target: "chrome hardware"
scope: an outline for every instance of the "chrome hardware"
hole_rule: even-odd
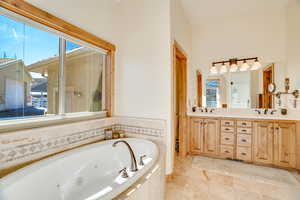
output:
[[[261,114],[261,111],[257,109],[253,111],[258,112],[256,113]]]
[[[276,112],[278,111],[276,110],[272,110],[270,114],[272,115]]]
[[[143,161],[143,160],[146,156],[147,155],[144,155],[140,156],[139,166],[140,164],[140,166],[144,166],[145,165]]]
[[[264,114],[267,115],[268,113],[268,109],[264,109]]]
[[[127,142],[124,140],[119,140],[115,142],[114,142],[112,146],[115,147],[117,147],[115,146],[119,143],[124,143],[127,147],[129,151],[131,159],[131,164],[130,171],[134,172],[138,171],[137,164],[137,162],[133,151],[131,147],[128,142]]]
[[[119,174],[121,174],[121,177],[124,178],[128,178],[129,177],[127,172],[127,168],[126,167],[119,171]]]

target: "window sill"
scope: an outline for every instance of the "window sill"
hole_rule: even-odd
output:
[[[63,115],[50,115],[41,117],[25,118],[0,121],[0,133],[21,130],[26,129],[43,127],[56,125],[69,123],[79,121],[95,119],[103,118],[107,117],[107,111],[101,111],[99,112],[87,112],[71,113]]]

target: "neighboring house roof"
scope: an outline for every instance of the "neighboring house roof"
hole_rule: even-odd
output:
[[[54,56],[41,60],[26,66],[26,68],[30,71],[35,71],[35,69],[39,69],[48,65],[52,63],[57,63],[59,58],[59,56],[58,55],[54,55]],[[67,58],[71,57],[82,56],[92,53],[94,53],[96,52],[91,49],[86,48],[82,47],[78,47],[80,48],[77,48],[67,52],[66,54]]]
[[[0,64],[13,60],[17,60],[16,59],[10,58],[0,58]]]
[[[24,60],[18,59],[6,59],[4,63],[3,61],[2,64],[0,61],[0,71],[3,71],[8,69],[14,65],[21,66],[23,71],[27,74],[30,79],[32,79],[32,77],[28,70],[26,69],[24,64],[23,61]]]

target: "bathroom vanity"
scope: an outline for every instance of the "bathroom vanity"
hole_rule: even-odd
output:
[[[201,155],[218,158],[230,159],[254,164],[271,166],[288,169],[299,169],[300,160],[299,157],[300,152],[299,148],[300,144],[299,140],[300,136],[300,120],[282,119],[275,117],[249,117],[251,116],[236,117],[232,116],[228,117],[219,115],[190,113],[189,116],[189,123],[188,148],[191,154]]]

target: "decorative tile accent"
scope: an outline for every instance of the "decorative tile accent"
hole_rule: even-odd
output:
[[[113,126],[113,130],[116,131],[122,130],[123,131],[126,133],[131,133],[144,135],[158,137],[162,137],[164,133],[164,130],[162,129],[158,129],[143,127],[136,126],[132,126],[121,124],[116,124],[114,125]]]
[[[49,155],[63,151],[91,142],[105,138],[104,137],[104,129],[111,128],[114,130],[121,130],[127,133],[156,137],[158,138],[163,137],[165,130],[160,124],[153,120],[141,120],[134,118],[106,118],[104,119],[92,120],[68,124],[38,128],[33,129],[0,134],[0,170]]]

